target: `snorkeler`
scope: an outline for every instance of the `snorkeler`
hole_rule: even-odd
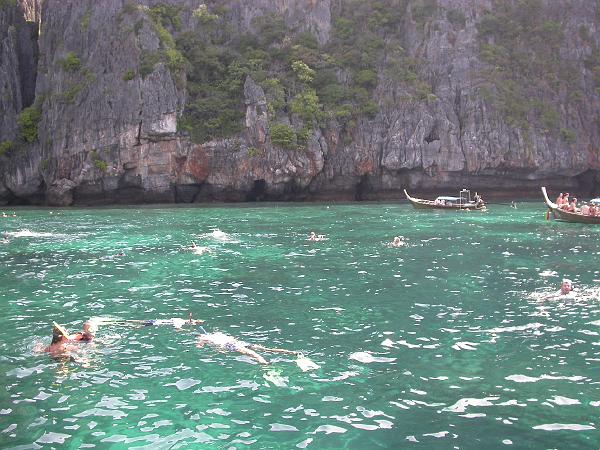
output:
[[[97,317],[89,320],[95,324],[110,325],[121,325],[144,326],[172,326],[177,329],[180,329],[184,326],[191,326],[203,324],[205,320],[193,319],[191,311],[187,320],[179,318],[161,319],[143,319],[141,320],[125,319]]]
[[[202,255],[206,253],[212,253],[212,251],[209,247],[203,246],[198,246],[193,240],[190,247],[184,249],[189,250],[198,255]]]
[[[86,321],[83,325],[81,332],[78,332],[73,335],[69,336],[70,340],[81,342],[92,342],[98,329],[96,323],[90,320],[91,321]]]
[[[203,324],[205,320],[193,319],[191,311],[187,320],[179,318],[161,319],[136,320],[120,319],[102,319],[102,322],[106,324],[131,324],[135,326],[172,326],[177,329],[181,329],[185,326],[191,326]]]
[[[177,329],[180,329],[184,326],[191,326],[203,324],[204,320],[197,319],[193,319],[191,311],[187,320],[179,318],[163,319],[157,319],[142,321],[138,321],[145,326],[172,326]]]
[[[69,334],[65,328],[53,321],[52,339],[51,344],[47,347],[43,349],[43,352],[49,353],[51,357],[56,358],[67,356],[72,349],[73,348],[69,345],[73,342],[69,339]]]
[[[403,237],[401,236],[396,236],[392,242],[388,244],[391,247],[400,247],[405,245],[405,242],[402,241]]]
[[[263,357],[253,349],[274,353],[290,354],[291,355],[299,356],[300,352],[274,348],[269,348],[256,344],[249,344],[241,341],[234,337],[221,332],[205,333],[198,336],[197,347],[201,348],[206,344],[212,345],[212,346],[221,351],[234,351],[251,358],[255,360],[259,363],[265,365],[270,363]]]
[[[573,298],[575,294],[572,282],[570,279],[564,279],[562,281],[559,290],[542,298],[542,300],[556,299],[567,298]]]

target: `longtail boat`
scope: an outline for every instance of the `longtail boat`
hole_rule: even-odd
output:
[[[486,210],[485,204],[482,199],[477,196],[475,201],[471,199],[470,191],[466,189],[461,190],[458,197],[442,196],[437,197],[436,200],[428,200],[411,197],[405,189],[404,190],[405,196],[413,206],[415,209],[439,209],[462,210]]]
[[[596,224],[600,224],[600,216],[596,216],[584,215],[579,213],[571,212],[565,210],[558,207],[558,205],[550,200],[547,194],[546,188],[542,187],[541,189],[546,203],[549,209],[547,215],[547,219],[549,219],[549,214],[552,213],[555,219],[563,221],[575,223]]]

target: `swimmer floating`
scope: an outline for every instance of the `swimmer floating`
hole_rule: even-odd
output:
[[[198,336],[197,347],[202,348],[207,344],[212,346],[220,351],[228,351],[237,352],[243,355],[247,356],[261,364],[266,365],[270,363],[267,360],[255,350],[266,352],[273,353],[287,354],[297,356],[296,364],[304,371],[319,369],[319,366],[300,352],[276,348],[268,348],[258,344],[251,344],[241,341],[234,337],[221,332],[206,333],[202,328],[203,333]]]

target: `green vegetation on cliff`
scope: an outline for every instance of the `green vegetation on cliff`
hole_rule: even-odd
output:
[[[532,124],[547,132],[559,134],[567,141],[571,140],[572,133],[565,129],[561,132],[559,115],[556,102],[564,91],[569,92],[569,101],[576,101],[580,76],[567,61],[563,61],[560,55],[560,49],[564,39],[564,30],[558,18],[553,16],[541,0],[520,0],[516,2],[495,2],[493,11],[487,12],[478,24],[480,51],[480,58],[488,63],[489,67],[484,73],[491,88],[484,89],[483,94],[505,117],[509,125],[525,129],[529,128]]]
[[[4,141],[0,142],[0,157],[3,156],[11,151],[13,147],[13,142],[11,141]]]
[[[243,87],[246,76],[251,76],[265,91],[270,119],[275,121],[284,117],[301,136],[300,142],[307,142],[310,129],[324,125],[328,119],[335,119],[349,132],[361,118],[374,118],[378,112],[378,103],[373,95],[379,82],[378,70],[383,64],[393,69],[394,75],[409,93],[408,98],[417,102],[429,101],[433,98],[430,87],[420,76],[421,65],[418,60],[408,58],[399,43],[403,38],[400,25],[407,15],[408,2],[404,0],[348,0],[335,8],[331,38],[327,44],[321,46],[312,34],[288,27],[282,16],[275,13],[256,17],[252,23],[251,32],[239,34],[228,20],[227,4],[206,3],[191,13],[197,21],[193,32],[177,33],[176,12],[163,5],[154,6],[153,20],[173,32],[177,49],[185,59],[188,95],[184,113],[178,127],[189,132],[193,140],[200,142],[233,135],[242,131],[244,111]],[[422,0],[413,5],[421,22],[437,12],[436,0]],[[143,77],[158,59],[156,55],[144,55],[140,72]],[[285,138],[280,146],[292,148]]]
[[[4,9],[5,8],[16,7],[17,5],[17,0],[0,0],[0,10]]]
[[[17,119],[19,130],[19,136],[22,141],[26,143],[32,143],[36,141],[38,136],[38,125],[41,119],[41,113],[39,109],[35,104],[22,110]]]

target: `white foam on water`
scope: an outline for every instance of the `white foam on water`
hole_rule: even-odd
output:
[[[467,408],[471,406],[482,407],[493,406],[492,401],[500,399],[498,397],[488,397],[484,398],[464,398],[459,400],[453,405],[449,407],[443,409],[443,411],[458,412],[465,412]]]
[[[477,343],[467,342],[459,342],[455,344],[451,347],[455,350],[465,350],[472,351],[476,350]]]
[[[573,399],[567,397],[559,396],[554,396],[553,398],[548,400],[548,402],[563,406],[566,405],[577,405],[581,404],[579,400]]]
[[[164,385],[167,386],[175,386],[178,390],[183,391],[181,390],[186,390],[196,385],[201,383],[201,381],[190,378],[184,378],[186,379],[181,379],[179,380],[175,383],[171,383]]]
[[[5,232],[3,233],[4,235],[17,238],[22,237],[44,237],[65,236],[63,235],[55,234],[47,232],[34,232],[27,229],[22,230],[10,232]]]
[[[384,362],[392,362],[396,361],[396,358],[382,357],[378,357],[374,356],[370,353],[366,352],[356,352],[349,355],[349,359],[355,360],[363,363]]]
[[[313,442],[313,440],[312,438],[308,438],[303,441],[297,444],[296,447],[299,448],[303,449],[307,447],[309,444]]]
[[[71,437],[71,435],[61,433],[49,432],[45,432],[35,443],[52,444],[64,444],[67,439]]]
[[[427,433],[422,435],[425,436],[429,436],[437,438],[442,438],[448,435],[450,433],[447,431],[439,431],[441,432],[433,433]]]
[[[423,346],[420,344],[411,344],[409,343],[405,340],[399,340],[401,341],[397,341],[397,344],[405,346],[409,348],[420,348]]]
[[[581,381],[586,378],[582,376],[574,376],[568,377],[562,376],[542,375],[539,377],[532,377],[524,375],[517,374],[513,375],[510,375],[504,378],[507,380],[512,381],[520,383],[536,382],[542,380],[558,380],[577,381]]]
[[[297,428],[291,425],[282,424],[276,423],[272,423],[269,431],[274,432],[295,432],[299,431]]]
[[[31,368],[16,368],[6,372],[6,376],[15,376],[20,379],[30,376],[34,373],[38,374],[43,372],[43,369],[47,366],[43,365],[39,365]]]
[[[537,323],[532,323],[520,326],[506,327],[498,327],[490,329],[484,330],[468,330],[471,332],[478,332],[483,331],[489,333],[498,333],[513,332],[520,331],[535,330],[539,328],[544,326],[543,324],[535,322]]]
[[[565,430],[578,431],[593,430],[597,429],[591,425],[571,424],[553,423],[551,424],[545,424],[532,427],[534,429],[539,430],[552,431]]]
[[[205,236],[209,237],[215,240],[226,242],[231,242],[232,240],[231,236],[225,232],[222,231],[218,229],[214,229],[211,233],[206,234]]]
[[[383,346],[388,347],[392,347],[394,346],[394,342],[388,338],[387,338],[380,344]]]
[[[351,426],[355,428],[364,430],[369,431],[371,431],[379,429],[379,426],[375,425],[366,424],[362,424],[358,423],[360,424],[351,424]]]
[[[275,372],[270,371],[264,374],[263,373],[263,378],[278,387],[287,387],[289,381],[288,377],[284,377]]]
[[[307,357],[302,355],[297,358],[296,363],[300,369],[304,372],[318,369],[321,367],[320,366]]]
[[[341,427],[333,425],[321,425],[312,433],[314,434],[322,432],[326,434],[337,433],[345,433],[347,430]]]

